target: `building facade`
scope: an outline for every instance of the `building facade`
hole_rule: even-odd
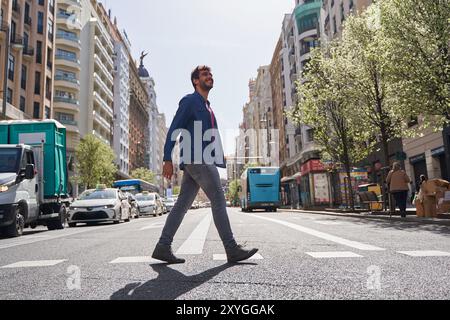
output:
[[[2,75],[0,81],[2,94],[0,98],[3,106],[4,95],[6,102],[6,118],[19,120],[24,119],[50,119],[53,114],[53,93],[55,34],[55,0],[28,1],[24,0],[1,0],[0,18],[0,71]]]
[[[130,91],[131,91],[129,112],[129,126],[130,166],[130,172],[139,168],[148,168],[148,164],[146,160],[147,151],[149,147],[149,114],[148,112],[149,98],[147,89],[139,76],[139,71],[132,60],[130,63]]]

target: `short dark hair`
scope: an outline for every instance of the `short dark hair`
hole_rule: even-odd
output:
[[[203,65],[199,65],[192,71],[191,76],[191,82],[195,90],[196,88],[196,87],[194,83],[194,79],[199,79],[201,70],[202,71],[206,71],[211,72],[211,68],[209,66]]]

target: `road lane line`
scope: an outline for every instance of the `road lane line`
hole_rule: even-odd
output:
[[[161,261],[154,259],[148,256],[142,256],[138,257],[120,257],[108,263],[112,264],[116,264],[135,263],[150,263],[161,262]]]
[[[398,253],[414,257],[437,257],[450,256],[450,253],[448,252],[439,251],[429,250],[425,250],[421,251],[397,251]]]
[[[223,261],[227,260],[227,258],[226,254],[214,254],[213,256],[213,260],[216,261]],[[250,258],[247,260],[261,260],[265,259],[259,254],[257,253]]]
[[[22,268],[37,267],[41,267],[54,266],[61,263],[68,261],[66,260],[43,260],[39,261],[22,261],[1,267],[1,269],[12,268]]]
[[[154,223],[147,226],[141,228],[140,231],[151,229],[155,229],[162,228],[164,226],[165,222],[157,222],[159,223]]]
[[[208,213],[191,234],[178,250],[175,254],[189,255],[202,254],[207,235],[209,230],[212,219],[212,214]]]
[[[330,258],[355,258],[364,257],[362,256],[352,252],[307,252],[305,253],[315,258],[319,259]]]
[[[316,237],[350,247],[361,250],[366,251],[382,251],[386,250],[386,249],[370,245],[355,241],[348,240],[337,236],[332,235],[309,228],[288,222],[280,220],[265,217],[261,217],[256,215],[250,214],[245,214],[256,218],[276,223],[293,229]]]

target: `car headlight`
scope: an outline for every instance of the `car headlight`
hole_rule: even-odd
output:
[[[69,210],[78,210],[78,208],[76,207],[71,206],[70,205]]]
[[[6,185],[1,185],[0,188],[0,193],[3,192],[7,192],[9,189],[10,188]]]
[[[105,209],[111,209],[115,207],[115,205],[108,205],[106,206],[102,207]]]

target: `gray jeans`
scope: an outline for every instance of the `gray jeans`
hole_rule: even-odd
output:
[[[225,249],[236,247],[237,244],[233,236],[226,208],[226,202],[223,191],[218,170],[215,165],[202,165],[192,164],[185,166],[183,179],[179,196],[177,201],[169,214],[164,227],[162,233],[159,243],[165,245],[171,245],[173,241],[174,236],[178,229],[186,213],[190,208],[197,195],[200,187],[205,192],[211,203],[213,218],[214,222]]]

